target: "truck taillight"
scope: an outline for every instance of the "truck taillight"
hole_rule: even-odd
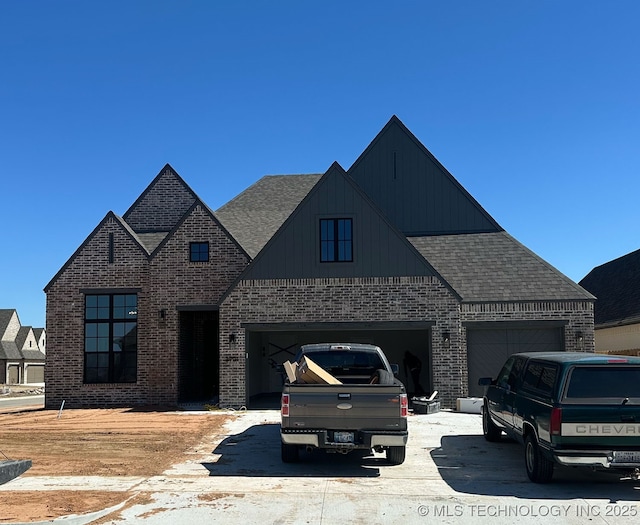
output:
[[[289,416],[289,394],[284,394],[282,395],[281,404],[281,416],[286,417],[284,416]]]
[[[562,414],[562,408],[552,408],[551,412],[550,423],[550,435],[561,436]]]
[[[400,403],[401,417],[405,417],[405,419],[408,415],[408,399],[406,394],[400,394]]]

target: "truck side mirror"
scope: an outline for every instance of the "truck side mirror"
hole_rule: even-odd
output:
[[[391,370],[394,376],[397,377],[399,373],[399,365],[397,364],[390,364]]]
[[[494,384],[492,378],[488,377],[483,377],[478,380],[478,385],[481,386],[489,386],[493,384]]]

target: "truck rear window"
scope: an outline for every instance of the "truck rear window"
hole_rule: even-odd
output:
[[[311,352],[306,355],[313,361],[334,376],[345,375],[371,375],[378,369],[384,369],[385,367],[380,357],[377,353],[344,351],[340,350],[329,350],[325,352]]]
[[[640,401],[640,367],[607,367],[590,366],[588,367],[575,367],[571,372],[565,398],[570,400],[602,398],[604,400],[620,400],[636,398],[636,402]]]

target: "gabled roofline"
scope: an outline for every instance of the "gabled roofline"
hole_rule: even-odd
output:
[[[213,221],[223,232],[239,249],[247,258],[251,262],[251,257],[233,236],[224,226],[216,216],[214,212],[198,197],[196,196],[195,201],[183,215],[173,228],[167,234],[149,256],[150,260],[154,258],[161,250],[164,246],[173,236],[177,230],[181,227],[197,206],[201,206],[212,219]]]
[[[136,200],[127,210],[122,216],[125,221],[130,214],[136,207],[146,196],[151,190],[162,176],[166,170],[170,170],[172,173],[186,190],[192,195],[195,200],[200,200],[197,194],[192,189],[169,163],[166,163],[162,169],[160,170],[158,174],[139,196]]]
[[[381,138],[393,125],[397,125],[416,145],[442,172],[465,196],[492,225],[499,231],[505,231],[497,222],[479,203],[457,180],[407,127],[403,123],[396,115],[393,115],[387,123],[366,148],[347,171],[350,176],[356,167],[360,164]],[[416,232],[412,236],[419,236]]]
[[[373,210],[380,218],[391,230],[415,255],[443,284],[460,302],[462,298],[428,261],[388,219],[384,214],[348,174],[337,161],[334,161],[329,168],[300,202],[289,216],[281,225],[256,256],[250,263],[232,283],[221,297],[219,302],[220,306],[235,288],[259,261],[268,249],[276,240],[289,223],[295,220],[300,211],[304,206],[319,190],[324,179],[328,177],[333,170],[337,170],[352,188],[360,196],[371,206]]]
[[[89,242],[103,227],[109,219],[113,219],[122,229],[138,246],[147,258],[150,256],[148,252],[137,236],[124,220],[124,219],[116,215],[113,211],[109,211],[106,215],[85,239],[82,243],[43,289],[46,294],[50,288],[64,271],[70,266],[73,261],[86,246]]]

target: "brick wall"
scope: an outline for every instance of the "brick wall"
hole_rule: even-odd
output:
[[[223,303],[220,310],[220,338],[221,368],[224,372],[221,381],[220,401],[223,406],[239,407],[246,404],[245,383],[245,334],[243,323],[290,323],[345,322],[434,321],[432,341],[434,388],[439,390],[448,403],[462,394],[463,383],[457,380],[464,372],[463,356],[458,346],[443,347],[441,333],[459,333],[460,313],[458,301],[436,277],[403,277],[399,278],[357,278],[241,281]],[[235,342],[229,342],[229,334],[235,334]]]
[[[45,404],[47,408],[58,408],[64,399],[67,407],[83,406],[173,405],[178,401],[178,306],[217,305],[222,294],[247,264],[247,258],[233,242],[229,240],[207,212],[197,207],[156,255],[151,260],[113,219],[109,219],[83,247],[47,291],[47,358],[45,372],[46,391]],[[84,348],[84,296],[81,289],[104,289],[138,288],[138,365],[137,382],[130,384],[83,384]],[[210,261],[205,263],[189,263],[189,244],[193,241],[208,241],[210,245]],[[114,234],[114,264],[108,264],[109,232]],[[166,312],[163,320],[160,316],[160,309]]]
[[[461,304],[436,277],[402,278],[367,278],[242,281],[221,305],[220,320],[221,369],[226,373],[221,379],[221,405],[237,407],[247,404],[245,385],[245,338],[244,323],[294,323],[341,322],[432,321],[431,342],[433,385],[445,407],[453,408],[457,398],[468,395],[468,376],[465,322],[484,322],[507,321],[519,322],[548,320],[565,324],[565,350],[593,351],[593,304],[588,301],[472,304]],[[229,334],[235,334],[235,342],[229,342]],[[444,333],[450,337],[445,342]]]

